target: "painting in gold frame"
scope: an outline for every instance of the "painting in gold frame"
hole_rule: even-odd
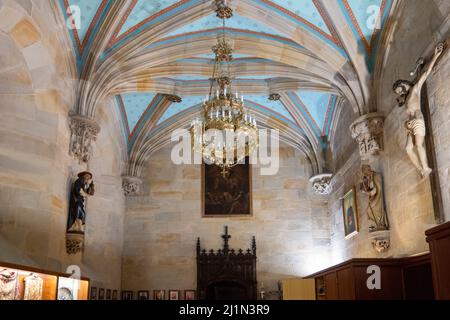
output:
[[[343,216],[345,236],[345,239],[349,239],[359,233],[358,213],[356,199],[356,190],[354,187],[346,193],[342,199]]]
[[[251,166],[247,157],[245,164],[239,164],[229,169],[223,174],[222,170],[219,166],[204,164],[202,166],[202,217],[252,217],[252,174]]]

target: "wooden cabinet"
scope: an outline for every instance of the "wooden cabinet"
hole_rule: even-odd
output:
[[[435,297],[440,300],[450,300],[450,221],[431,229],[426,232],[426,239],[429,244],[431,255],[433,280]]]
[[[432,284],[431,274],[427,273],[427,268],[430,269],[430,254],[417,257],[395,259],[353,259],[310,276],[309,278],[314,278],[316,282],[317,292],[317,298],[323,300],[390,300],[413,299],[419,291],[422,299],[433,298],[433,294],[429,289]],[[368,267],[373,265],[380,267],[380,271],[381,289],[372,290],[368,288],[367,281],[371,274],[368,273]],[[421,280],[414,282],[413,276],[415,271],[417,276],[421,276]]]
[[[283,300],[316,300],[316,288],[314,279],[287,279],[282,281],[283,289]]]

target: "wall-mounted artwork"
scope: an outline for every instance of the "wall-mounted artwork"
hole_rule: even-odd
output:
[[[251,167],[247,158],[246,164],[240,164],[225,171],[218,166],[214,165],[203,164],[202,175],[202,211],[204,217],[245,216],[252,216],[252,210],[251,175]]]
[[[356,200],[356,195],[355,188],[353,188],[348,192],[346,193],[342,200],[343,211],[343,215],[345,234],[345,239],[351,238],[359,232],[357,207]]]

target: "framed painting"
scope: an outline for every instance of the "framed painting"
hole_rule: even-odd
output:
[[[118,290],[113,290],[112,295],[112,300],[118,300]]]
[[[154,290],[153,293],[153,300],[165,300],[165,290]]]
[[[122,300],[133,300],[133,291],[122,291]]]
[[[185,290],[185,300],[196,300],[196,291],[194,290]]]
[[[239,164],[225,171],[217,165],[202,164],[202,217],[217,217],[252,216],[252,183],[251,166],[247,158],[245,164]]]
[[[138,292],[138,300],[149,300],[149,291],[143,290],[139,291]]]
[[[106,300],[111,300],[111,293],[112,293],[110,289],[107,289],[106,292]]]
[[[180,300],[180,291],[178,290],[170,290],[169,293],[169,300]]]
[[[95,287],[91,287],[90,294],[90,300],[97,300],[97,288]]]
[[[105,290],[104,288],[100,288],[99,291],[99,295],[98,300],[105,300]]]
[[[342,200],[343,214],[344,227],[345,235],[345,239],[348,239],[354,236],[359,232],[358,215],[356,199],[356,192],[354,187],[345,194]]]

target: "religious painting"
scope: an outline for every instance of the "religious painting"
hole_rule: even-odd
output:
[[[111,291],[112,290],[108,289],[106,291],[106,300],[111,300]]]
[[[165,290],[154,290],[153,295],[153,300],[165,300]]]
[[[353,188],[348,192],[346,193],[342,200],[343,211],[343,215],[345,234],[345,239],[351,238],[359,232],[358,219],[358,215],[356,201],[356,195],[355,188]]]
[[[117,290],[113,290],[112,295],[112,300],[118,300],[118,291]]]
[[[138,300],[149,300],[149,291],[138,291]]]
[[[122,291],[122,300],[133,300],[133,291]]]
[[[196,291],[194,290],[186,290],[185,293],[185,300],[196,300]]]
[[[214,165],[203,164],[202,169],[202,207],[203,217],[215,217],[252,216],[251,167],[247,158],[246,164],[239,164],[231,168],[224,170],[218,166]]]
[[[91,287],[90,296],[90,300],[97,300],[97,288],[95,287]]]
[[[180,291],[176,290],[170,290],[169,293],[169,300],[180,300]]]
[[[99,291],[99,300],[105,300],[105,290],[104,288],[100,288]]]

